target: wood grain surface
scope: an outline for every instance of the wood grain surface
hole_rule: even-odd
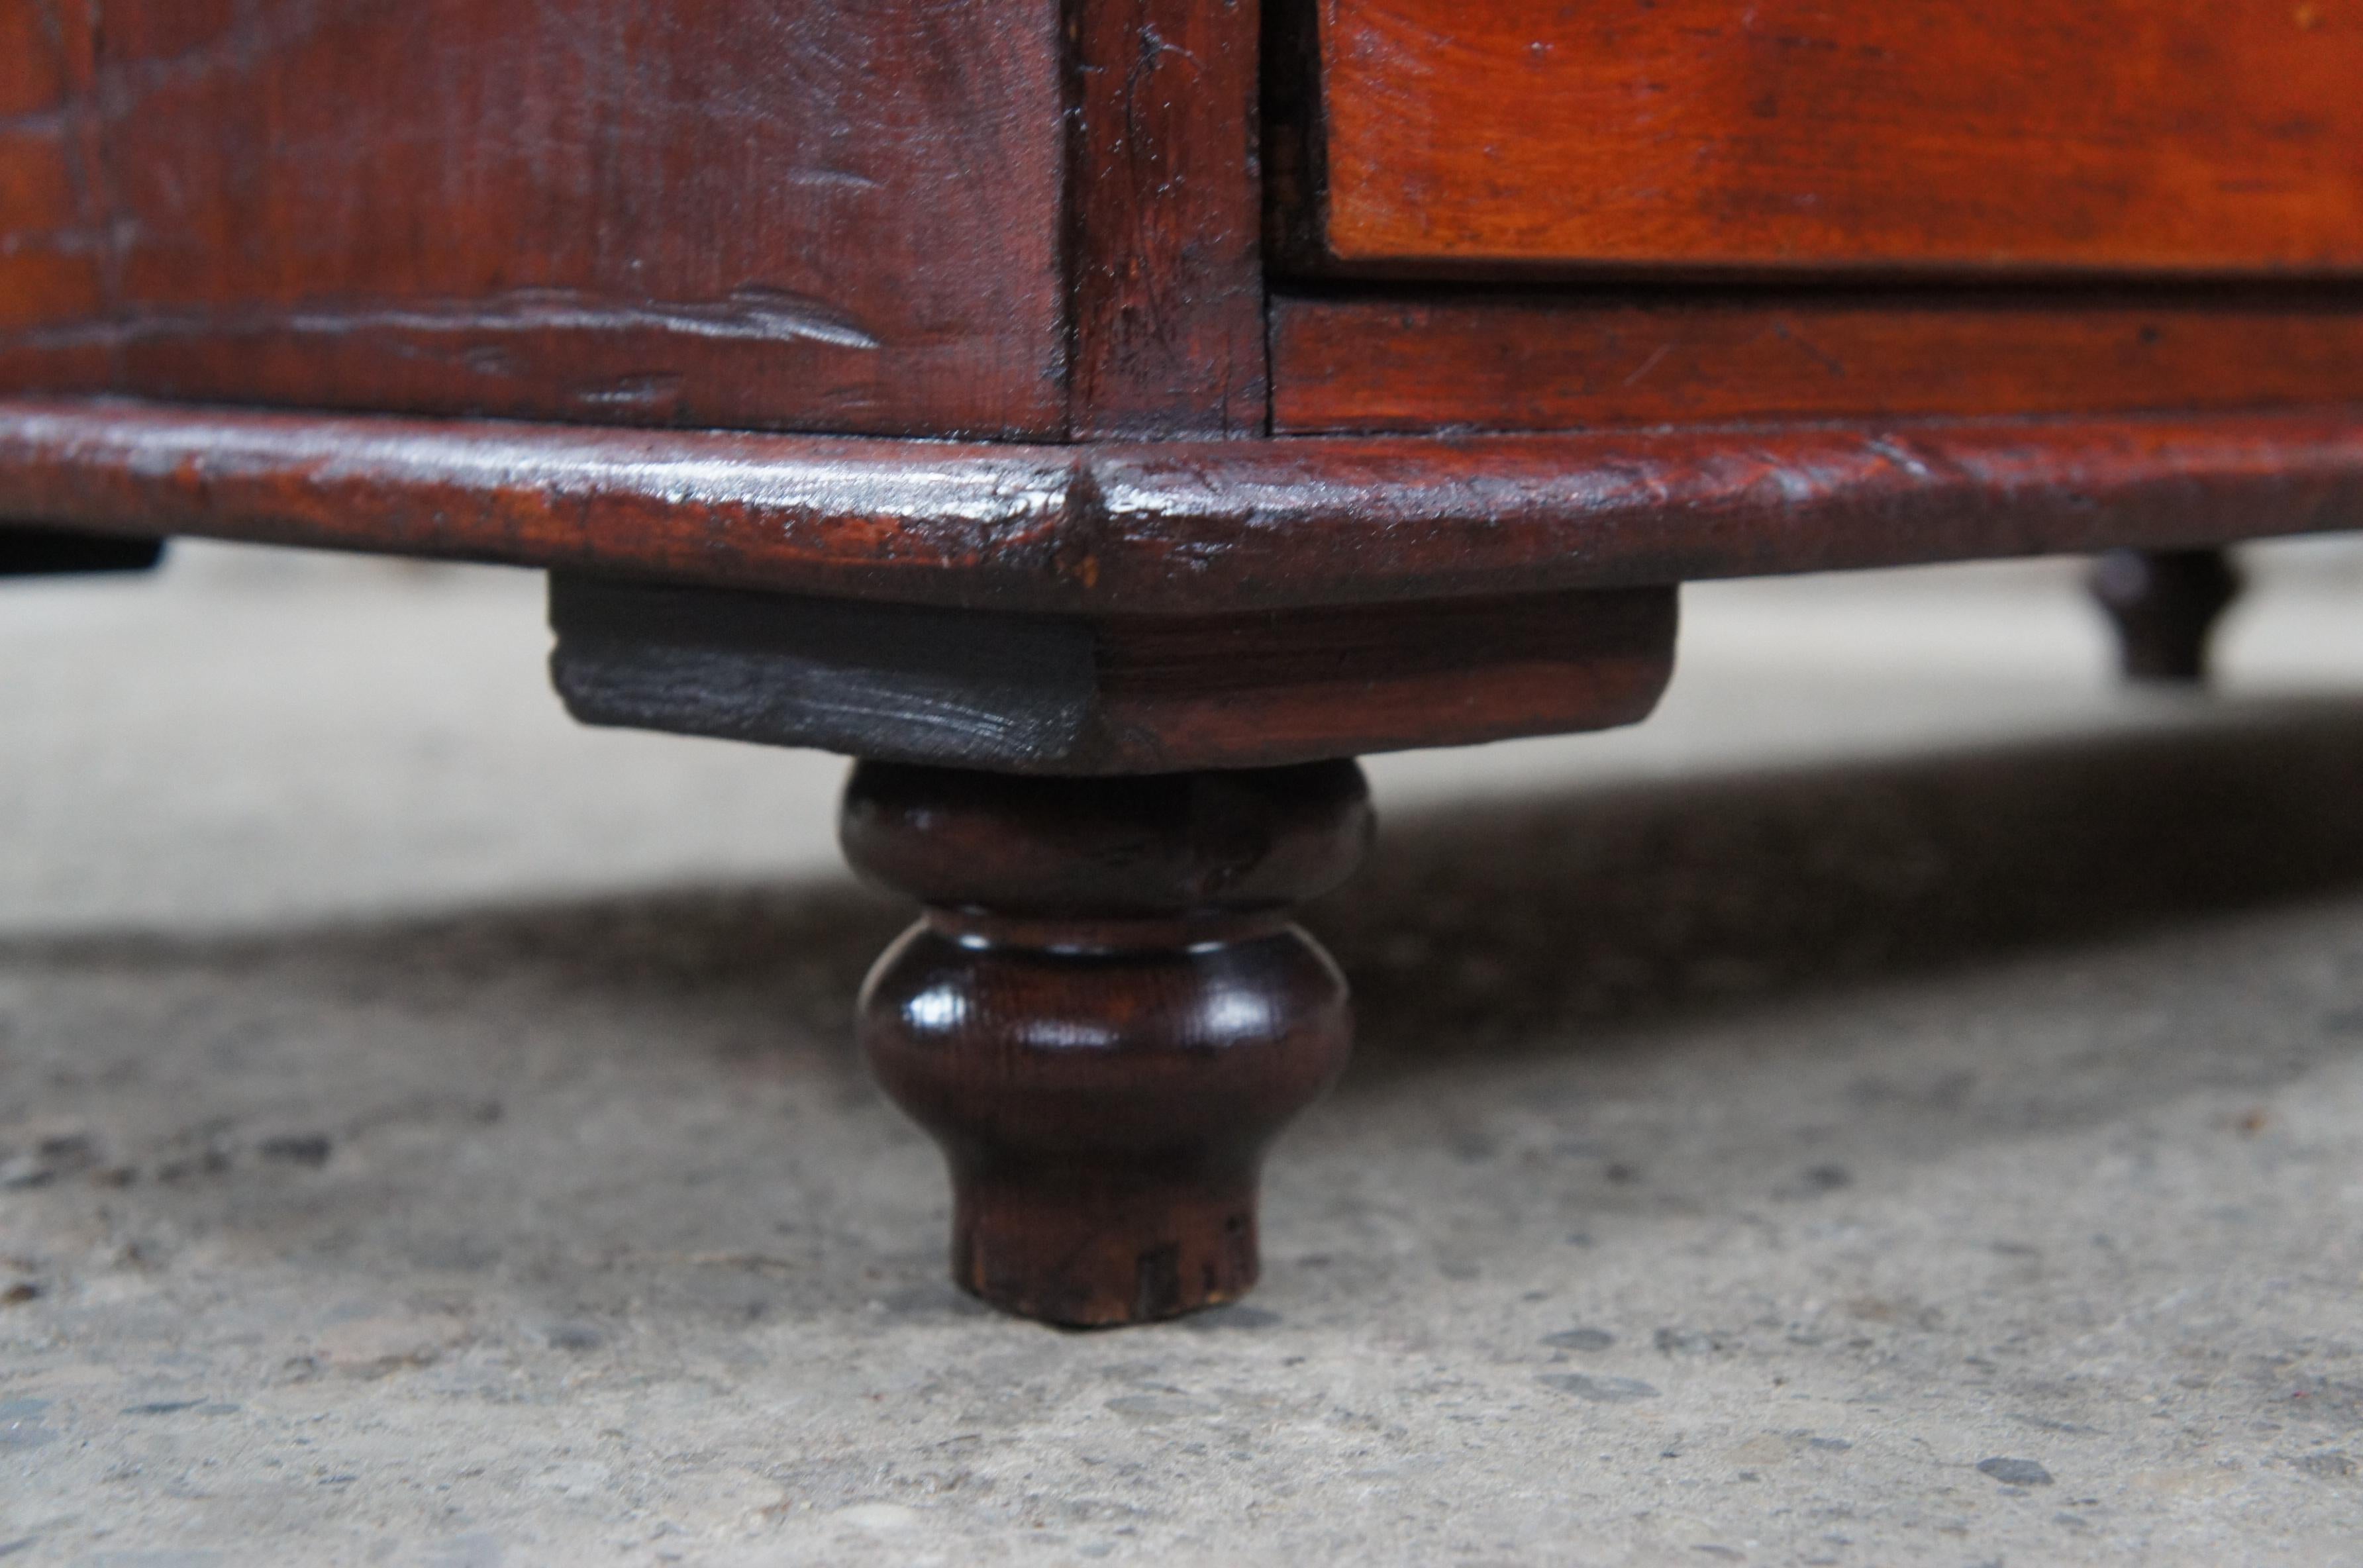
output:
[[[849,780],[839,827],[849,859],[866,878],[923,900],[926,915],[873,968],[860,1000],[861,1045],[880,1085],[942,1145],[954,1186],[952,1272],[957,1284],[1004,1309],[1060,1324],[1100,1327],[1163,1318],[1237,1298],[1258,1277],[1258,1183],[1264,1150],[1283,1122],[1317,1098],[1345,1066],[1352,1034],[1346,986],[1336,966],[1288,917],[1297,904],[1343,883],[1372,837],[1367,786],[1351,761],[1117,780],[1019,780],[953,770],[863,763]]]
[[[1891,0],[1609,0],[1576,6],[1509,0],[1304,0],[1318,6],[1327,249],[1340,261],[1792,271],[2291,272],[2352,271],[2363,262],[2363,11],[2344,0],[1989,0],[1984,4],[1897,4]]]
[[[87,317],[103,309],[107,288],[98,245],[89,117],[75,111],[90,72],[88,32],[61,27],[54,7],[15,1],[0,6],[0,335],[48,321]]]
[[[1676,618],[1672,588],[1585,591],[1191,616],[1045,615],[617,582],[560,573],[551,578],[552,677],[571,712],[583,722],[831,750],[872,759],[1059,775],[1148,773],[1269,766],[1380,751],[1604,728],[1639,721],[1655,704],[1671,673]]]
[[[865,0],[864,5],[778,5],[770,0],[547,0],[504,6],[471,0],[0,0],[0,385],[190,400],[678,425],[1056,437],[1066,422],[1067,311],[1059,230],[1066,150],[1057,0]]]
[[[1071,6],[1077,102],[1071,147],[1071,230],[1074,340],[1071,430],[1082,437],[1237,436],[1262,434],[1267,417],[1259,157],[1256,129],[1259,23],[1258,0],[1093,0]]]
[[[0,517],[139,535],[179,533],[572,568],[717,585],[997,609],[1165,615],[1507,593],[2140,545],[2167,547],[2363,526],[2363,405],[2263,413],[1907,421],[1450,437],[1379,436],[1050,446],[979,445],[152,408],[112,402],[0,402]]]
[[[1780,418],[2074,414],[2134,410],[2254,408],[2363,401],[2363,311],[2351,300],[1985,295],[1787,296],[1760,293],[1667,303],[1489,296],[1451,300],[1278,298],[1272,307],[1274,429],[1288,434],[1453,429],[1534,430]]]

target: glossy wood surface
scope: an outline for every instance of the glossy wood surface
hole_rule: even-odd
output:
[[[0,403],[0,516],[134,534],[184,533],[582,569],[693,583],[1012,611],[1182,615],[1674,582],[1686,580],[2144,545],[2175,547],[2363,526],[2363,408],[2021,420],[1874,421],[1547,435],[994,446],[235,413],[71,402]]]
[[[1316,434],[1450,429],[1532,430],[1789,418],[2075,414],[2137,410],[2255,408],[2363,401],[2363,297],[2281,298],[1914,295],[1788,296],[1758,293],[1651,303],[1493,295],[1445,300],[1281,297],[1272,307],[1273,425],[1279,433]]]
[[[1067,317],[1060,236],[1066,145],[1059,7],[1052,0],[780,5],[768,0],[536,0],[535,4],[347,0],[0,0],[0,387],[128,392],[182,400],[530,416],[598,422],[1054,437],[1065,423]]]
[[[1897,4],[1891,0],[1607,0],[1575,6],[1514,0],[1304,0],[1318,8],[1325,246],[1343,262],[1705,270],[2272,273],[2357,270],[2363,252],[2363,11],[2336,0],[1989,0],[1984,4]]]
[[[1270,766],[1371,752],[1612,727],[1644,718],[1671,676],[1676,619],[1672,588],[1608,590],[1195,616],[1055,616],[653,586],[557,574],[551,579],[552,678],[571,713],[585,722],[833,750],[868,758],[1044,774],[1133,774]]]
[[[840,834],[850,862],[869,878],[920,899],[928,912],[873,970],[860,1002],[862,1046],[882,1086],[942,1145],[954,1186],[952,1273],[960,1286],[1006,1309],[1055,1323],[1095,1327],[1163,1318],[1237,1298],[1258,1277],[1257,1190],[1264,1151],[1282,1123],[1319,1095],[1345,1066],[1351,1029],[1343,978],[1287,914],[1349,875],[1371,836],[1367,789],[1350,761],[1292,768],[1102,781],[1013,779],[944,769],[863,764],[847,786]]]

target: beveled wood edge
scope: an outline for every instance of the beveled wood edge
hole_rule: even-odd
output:
[[[100,400],[0,400],[0,518],[137,535],[182,534],[486,561],[696,583],[987,609],[1077,613],[1175,614],[1610,586],[2138,546],[2172,547],[2363,526],[2363,405],[2190,415],[1860,422],[1467,437],[1323,437],[1048,446],[592,428],[514,423],[251,412]]]
[[[1268,767],[1379,752],[1618,727],[1645,719],[1662,695],[1674,668],[1679,591],[1670,586],[1323,606],[1196,616],[1044,615],[623,581],[550,573],[551,676],[571,713],[581,722],[836,751],[872,760],[1066,776]]]

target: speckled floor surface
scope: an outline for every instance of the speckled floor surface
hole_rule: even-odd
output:
[[[1368,875],[1315,915],[1361,996],[1363,1047],[1348,1082],[1282,1143],[1267,1184],[1265,1283],[1250,1304],[1168,1327],[1079,1336],[996,1319],[942,1283],[943,1195],[932,1152],[863,1081],[845,1022],[862,968],[904,917],[835,868],[831,760],[571,728],[544,691],[531,580],[194,548],[149,583],[0,585],[0,1564],[1152,1563],[2363,1563],[2363,570],[2351,546],[2259,552],[2260,588],[2228,634],[2224,695],[2201,703],[2121,695],[2068,577],[2042,566],[1693,591],[1677,691],[1641,731],[1375,763],[1386,833]]]

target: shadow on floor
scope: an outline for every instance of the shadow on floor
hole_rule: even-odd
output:
[[[1392,817],[1365,873],[1307,918],[1354,981],[1361,1021],[1356,1086],[1460,1056],[1565,1048],[1564,1024],[1634,1021],[1808,991],[2363,887],[2363,700],[2228,705],[2199,726],[1687,781],[1581,789]],[[292,933],[194,938],[128,935],[0,941],[0,964],[323,966],[361,988],[458,988],[513,978],[647,1005],[763,1009],[791,998],[816,1032],[840,1040],[861,975],[910,916],[904,906],[841,881],[779,887],[701,888]]]
[[[1361,1021],[1355,1079],[1363,1088],[1448,1056],[1565,1046],[1564,1025],[1634,1021],[2092,941],[2169,923],[2363,887],[2363,703],[2348,699],[2225,706],[2202,725],[1521,800],[1395,819],[1367,875],[1309,918],[1354,981]]]

